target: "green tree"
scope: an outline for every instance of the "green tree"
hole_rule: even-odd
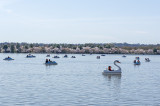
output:
[[[20,48],[20,44],[18,42],[16,45],[17,50],[18,49]]]
[[[8,48],[8,45],[4,45],[3,48],[5,51],[6,52]]]
[[[25,45],[25,49],[28,49],[28,47],[29,46]]]
[[[157,49],[155,47],[153,50],[154,53],[157,53]]]
[[[33,48],[33,44],[30,44],[30,48]]]
[[[15,46],[13,45],[11,45],[11,53],[14,53],[15,51]]]

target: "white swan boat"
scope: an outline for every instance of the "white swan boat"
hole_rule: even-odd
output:
[[[53,62],[49,61],[50,62],[45,63],[45,65],[56,65],[59,64],[54,61]]]
[[[4,59],[2,60],[15,60],[11,58],[11,57],[7,57]]]
[[[121,63],[117,60],[115,60],[114,63],[115,66],[118,67],[118,70],[109,71],[108,69],[104,70],[103,73],[104,75],[113,74],[121,74],[122,73],[121,70],[120,66],[119,66],[115,63]]]

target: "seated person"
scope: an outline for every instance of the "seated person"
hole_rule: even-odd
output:
[[[48,59],[46,59],[46,63],[48,63]]]
[[[108,69],[109,71],[113,71],[111,68],[111,66],[109,66]]]
[[[49,62],[53,62],[50,60],[49,58]]]

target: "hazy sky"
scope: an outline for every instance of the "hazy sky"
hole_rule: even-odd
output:
[[[108,43],[113,42],[144,43],[160,43],[160,0],[0,0],[0,42],[27,42],[34,43],[32,42],[53,43]]]

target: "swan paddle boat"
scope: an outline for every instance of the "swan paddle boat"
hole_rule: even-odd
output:
[[[30,54],[25,57],[27,58],[35,58],[36,56]]]
[[[13,58],[12,60],[12,58],[8,56],[9,57],[7,57],[4,59],[2,60],[9,60],[7,61],[14,60]]]
[[[121,70],[120,66],[117,65],[117,63],[121,63],[117,60],[115,60],[114,63],[115,66],[119,68],[117,70],[113,70],[111,71],[107,69],[103,71],[104,76],[105,75],[112,74],[121,74],[122,73]]]

